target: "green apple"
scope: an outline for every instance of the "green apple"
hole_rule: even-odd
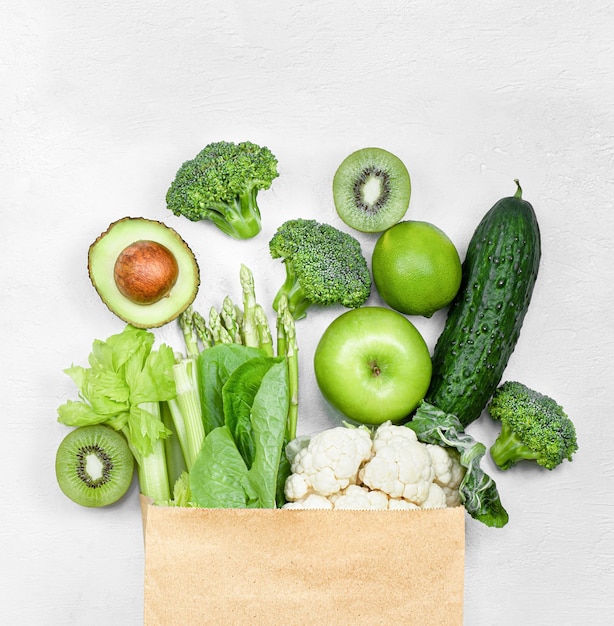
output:
[[[432,364],[428,348],[421,334],[408,319],[396,311],[382,307],[367,306],[348,311],[335,319],[325,330],[316,348],[314,356],[314,367],[317,383],[325,399],[347,418],[363,424],[378,425],[388,420],[397,422],[405,418],[416,408],[427,392],[432,374]]]

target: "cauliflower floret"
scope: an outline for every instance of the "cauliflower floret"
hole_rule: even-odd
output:
[[[431,456],[432,461],[435,473],[435,482],[443,487],[458,488],[463,480],[465,473],[465,468],[461,465],[457,455],[453,450],[437,445],[425,444]]]
[[[303,499],[310,491],[310,485],[305,475],[301,474],[296,474],[292,473],[286,480],[284,488],[286,499],[292,501],[297,501]]]
[[[445,486],[442,487],[446,497],[446,507],[453,507],[460,506],[461,502],[460,493],[458,488],[452,488]]]
[[[314,493],[325,497],[336,493],[355,483],[359,468],[372,454],[372,443],[369,431],[363,428],[336,427],[321,432],[312,437],[307,446],[300,448],[290,463],[292,472],[286,482],[286,499],[291,500],[302,497],[308,493]],[[298,475],[303,478],[297,478],[293,475]]]
[[[431,485],[435,477],[435,473],[429,452],[426,446],[418,441],[414,431],[404,426],[395,426],[388,422],[384,422],[376,431],[373,438],[373,449],[375,454],[363,467],[359,473],[360,481],[369,488],[383,491],[393,498],[404,498],[420,506],[428,499]]]
[[[422,502],[421,508],[425,509],[436,508],[446,508],[446,495],[442,487],[437,484],[436,482],[431,483],[427,499]]]
[[[365,487],[353,484],[349,486],[341,492],[330,497],[335,509],[353,509],[357,510],[368,509],[386,510],[388,507],[388,495],[380,491],[371,491]]]
[[[459,487],[465,475],[466,470],[460,463],[457,453],[453,450],[437,445],[427,444],[427,448],[430,454],[435,472],[435,483],[442,487],[446,495],[446,503],[448,507],[451,507],[460,505],[460,500]]]
[[[314,493],[308,495],[303,499],[292,502],[288,502],[282,506],[283,509],[333,509],[333,503],[325,497]]]
[[[388,505],[389,510],[414,510],[420,508],[414,503],[409,501],[402,498],[390,498],[389,501],[389,507]]]

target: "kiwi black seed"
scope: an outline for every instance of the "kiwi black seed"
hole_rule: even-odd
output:
[[[102,425],[81,426],[70,432],[59,445],[56,456],[56,475],[59,486],[66,496],[78,504],[88,507],[101,507],[114,503],[126,493],[132,481],[134,470],[134,458],[123,435],[109,427]]]
[[[363,232],[382,232],[400,221],[407,211],[409,205],[411,190],[410,176],[405,165],[397,156],[381,148],[369,147],[355,151],[343,160],[333,177],[333,197],[337,213],[344,223],[354,229]]]

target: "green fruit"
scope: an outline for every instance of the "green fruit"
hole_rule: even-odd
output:
[[[431,361],[428,348],[422,336],[412,323],[399,313],[383,307],[363,307],[346,312],[338,317],[327,327],[318,344],[314,356],[314,366],[317,383],[325,399],[346,417],[360,423],[376,425],[389,420],[397,422],[408,416],[418,405],[423,398],[429,385],[431,374]]]
[[[57,450],[55,467],[57,481],[64,494],[76,503],[88,507],[102,507],[114,503],[126,493],[132,481],[134,469],[134,458],[123,435],[107,426],[101,425],[79,427],[69,433],[62,441]]]
[[[381,148],[363,148],[346,157],[335,173],[333,181],[333,195],[336,211],[345,224],[359,231],[366,232],[382,232],[402,219],[408,208],[411,192],[410,176],[403,162],[393,154]]]
[[[89,248],[88,269],[91,281],[106,306],[120,318],[136,327],[149,328],[161,326],[178,317],[193,301],[196,296],[200,282],[199,269],[193,253],[177,232],[160,222],[143,218],[127,217],[113,223]]]
[[[427,222],[417,221],[404,221],[393,226],[381,235],[375,245],[372,256],[372,269],[374,282],[377,290],[386,304],[404,314],[431,317],[434,312],[450,304],[459,289],[462,274],[460,257],[453,243],[442,230]]]

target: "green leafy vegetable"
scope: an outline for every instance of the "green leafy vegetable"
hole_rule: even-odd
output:
[[[219,344],[201,352],[198,358],[199,385],[205,434],[209,433],[215,428],[225,424],[223,406],[222,389],[232,373],[237,367],[252,358],[261,357],[262,353],[258,348],[235,344]]]
[[[224,423],[212,429],[207,435],[200,454],[191,471],[189,479],[192,498],[195,505],[210,508],[275,508],[279,468],[283,453],[289,402],[287,366],[284,359],[261,356],[261,354],[236,366],[224,384],[222,394]],[[235,345],[220,346],[220,352],[231,350]]]
[[[503,527],[508,521],[509,517],[500,500],[495,481],[482,470],[480,463],[487,448],[465,432],[459,419],[454,415],[446,413],[433,405],[423,401],[407,426],[413,430],[422,442],[453,448],[459,452],[461,465],[466,468],[466,474],[459,488],[461,500],[469,514],[475,519],[490,527]]]
[[[195,505],[205,508],[243,508],[247,506],[248,498],[246,494],[246,477],[248,469],[235,443],[229,428],[225,426],[219,426],[211,431],[206,437],[200,454],[189,474],[189,483],[192,499]]]

